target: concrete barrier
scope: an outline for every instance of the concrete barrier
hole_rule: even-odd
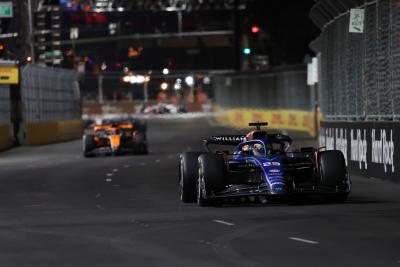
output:
[[[342,122],[322,121],[319,139],[321,146],[325,146],[329,149],[334,149],[341,150],[345,157],[350,173],[358,176],[379,178],[389,180],[395,182],[400,183],[400,145],[400,123],[395,121],[389,122],[368,121],[360,122]]]
[[[248,122],[260,122],[264,121],[269,123],[269,128],[283,130],[293,130],[307,133],[311,136],[315,137],[316,135],[314,112],[293,110],[275,110],[253,109],[231,109],[229,110],[219,110],[216,114],[216,118],[217,122],[224,126],[232,127],[242,129],[248,129]]]
[[[12,125],[10,124],[0,124],[0,150],[3,150],[9,148],[13,145],[12,130]]]
[[[75,120],[57,121],[50,122],[30,123],[26,124],[26,134],[25,143],[28,145],[41,145],[54,143],[76,139],[80,138],[82,134],[83,125],[80,119]]]

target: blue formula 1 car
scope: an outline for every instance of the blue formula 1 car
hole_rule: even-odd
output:
[[[261,125],[266,127],[267,123],[250,123],[249,126],[256,126],[255,130],[246,135],[213,136],[203,141],[208,152],[186,152],[180,155],[179,174],[179,191],[181,200],[186,203],[191,202],[197,202],[201,206],[207,206],[221,204],[223,199],[232,198],[247,198],[256,199],[262,202],[276,201],[289,201],[296,200],[303,196],[317,195],[326,197],[332,200],[342,202],[346,200],[351,190],[351,183],[342,152],[337,150],[321,151],[324,149],[308,148],[302,148],[297,151],[290,151],[292,141],[289,136],[280,134],[269,134],[261,129]],[[234,152],[224,151],[211,152],[210,148],[211,144],[216,145],[235,146]]]

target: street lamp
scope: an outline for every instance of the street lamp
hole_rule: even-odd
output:
[[[160,88],[163,90],[167,90],[168,88],[168,83],[164,82],[162,84],[161,82]]]

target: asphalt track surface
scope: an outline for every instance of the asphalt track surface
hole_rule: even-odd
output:
[[[353,192],[348,202],[341,204],[317,203],[307,203],[299,205],[274,204],[260,205],[227,205],[220,207],[201,208],[194,204],[182,204],[178,198],[177,185],[178,165],[177,154],[184,150],[196,150],[201,148],[201,138],[217,133],[230,131],[213,126],[203,119],[177,121],[171,120],[155,120],[149,122],[150,156],[103,157],[84,159],[81,154],[81,145],[79,141],[45,146],[17,148],[0,154],[0,266],[161,266],[400,266],[400,185],[382,181],[353,176]],[[300,138],[300,144],[311,142]]]

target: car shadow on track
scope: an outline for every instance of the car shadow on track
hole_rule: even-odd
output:
[[[236,200],[229,200],[225,201],[220,205],[214,207],[216,208],[230,208],[253,207],[259,208],[264,207],[268,207],[275,206],[273,207],[282,206],[316,206],[339,205],[343,205],[348,206],[348,205],[371,204],[380,204],[397,203],[397,201],[382,200],[371,198],[364,198],[357,197],[351,198],[345,201],[338,201],[330,200],[319,198],[306,198],[299,200],[295,202],[291,201],[271,202],[267,202],[263,203],[255,201],[243,200],[244,201]]]

